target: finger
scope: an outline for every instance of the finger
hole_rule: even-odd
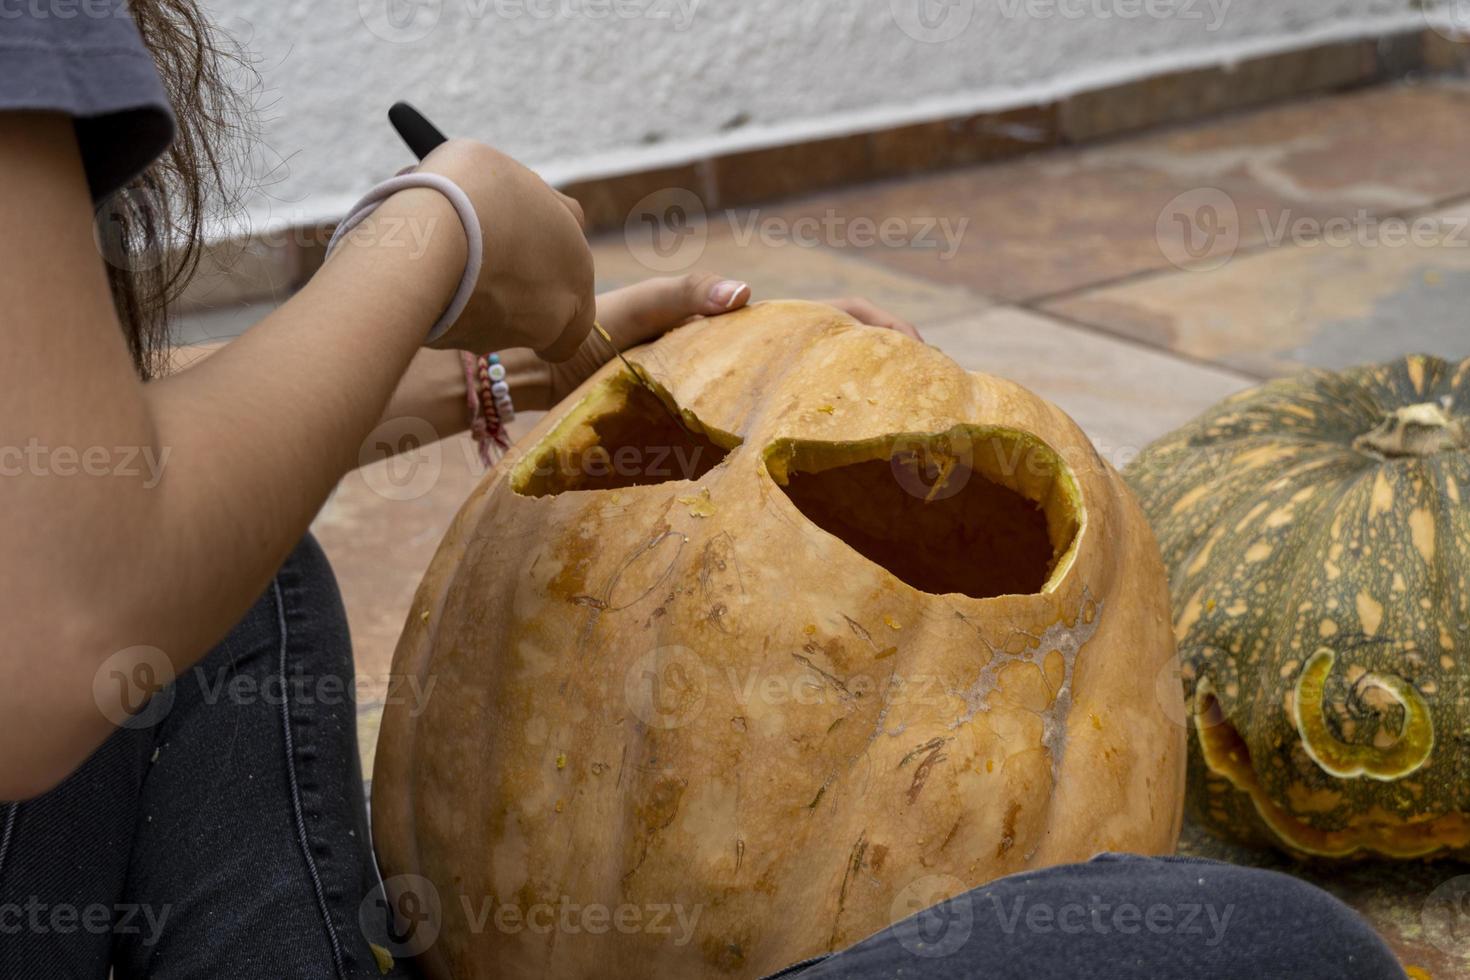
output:
[[[700,315],[717,315],[741,308],[748,304],[752,295],[751,287],[745,282],[711,274],[694,273],[672,279],[672,287],[682,292],[685,316]]]
[[[626,343],[641,342],[681,324],[693,317],[718,315],[744,306],[750,301],[751,291],[749,284],[715,275],[695,273],[685,276],[651,279],[602,295],[598,300],[599,315],[604,326]]]
[[[752,290],[747,283],[713,274],[696,272],[680,276],[648,280],[629,288],[639,306],[638,313],[642,321],[650,325],[668,327],[694,316],[714,316],[748,305]]]
[[[864,298],[842,298],[828,301],[828,305],[833,306],[852,316],[860,322],[867,325],[894,330],[916,340],[922,341],[922,337],[914,326],[907,321],[883,310]]]

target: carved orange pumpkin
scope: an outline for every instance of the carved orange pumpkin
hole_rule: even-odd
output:
[[[1163,566],[1143,516],[1119,477],[1063,412],[1008,381],[964,371],[938,351],[816,304],[774,303],[685,327],[629,357],[660,388],[663,406],[614,361],[541,423],[518,455],[491,473],[460,512],[420,588],[393,668],[433,692],[422,704],[387,707],[374,781],[375,839],[386,877],[407,876],[417,909],[432,909],[434,941],[421,960],[432,978],[757,976],[857,941],[932,902],[1006,874],[1116,850],[1164,854],[1175,846],[1181,814],[1185,733]]]

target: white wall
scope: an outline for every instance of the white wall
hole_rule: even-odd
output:
[[[252,225],[310,222],[338,215],[364,188],[408,161],[384,120],[387,106],[398,97],[414,101],[451,134],[485,138],[536,167],[552,181],[622,171],[732,149],[1017,105],[1175,68],[1226,62],[1261,53],[1418,27],[1423,23],[1408,0],[644,0],[206,0],[216,19],[256,54],[265,85],[259,97],[268,151],[254,165],[263,186],[251,201]]]

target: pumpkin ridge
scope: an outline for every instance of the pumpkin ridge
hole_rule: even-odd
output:
[[[885,345],[907,345],[920,343],[894,331],[862,324],[848,314],[824,304],[798,300],[769,300],[752,304],[720,319],[733,321],[761,314],[785,315],[798,313],[819,315],[822,319],[809,326],[801,333],[794,332],[779,339],[790,347],[783,355],[764,360],[758,367],[759,390],[773,392],[786,390],[788,381],[803,369],[803,355],[822,341],[857,333],[871,332],[872,339]],[[676,400],[669,385],[659,381],[653,372],[665,377],[682,375],[679,368],[668,363],[665,356],[665,344],[654,342],[625,353],[656,388],[665,393],[672,405]],[[752,431],[761,427],[771,410],[767,405],[747,406],[742,431]],[[703,318],[678,328],[665,336],[707,334],[715,322]],[[729,357],[732,345],[720,344],[700,351],[700,361]],[[694,408],[680,409],[694,417]],[[687,376],[678,379],[687,382]]]
[[[1307,476],[1319,469],[1333,465],[1336,461],[1325,456],[1311,458],[1279,475],[1262,474],[1261,486],[1231,487],[1231,499],[1226,508],[1213,516],[1208,525],[1220,530],[1215,540],[1217,544],[1228,536],[1225,529],[1237,527],[1257,503],[1250,495],[1250,490],[1256,490],[1293,476]],[[1175,568],[1190,569],[1200,557],[1201,550],[1213,537],[1204,529],[1192,540],[1190,549],[1181,555],[1176,552],[1169,554],[1170,562]],[[1159,520],[1151,514],[1151,519]],[[1184,518],[1182,513],[1176,517]]]

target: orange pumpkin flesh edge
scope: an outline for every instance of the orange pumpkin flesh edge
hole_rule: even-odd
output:
[[[1175,848],[1183,809],[1185,726],[1164,570],[1150,529],[1122,480],[1062,411],[1008,381],[964,371],[938,351],[816,304],[775,302],[688,326],[629,356],[701,437],[680,433],[615,361],[586,383],[477,488],[453,523],[418,592],[395,658],[394,674],[428,695],[386,707],[373,783],[375,842],[385,876],[422,875],[437,891],[438,938],[420,960],[431,978],[758,976],[857,941],[932,902],[1007,874],[1118,850],[1162,855]],[[523,915],[535,905],[577,910],[548,932],[526,927]],[[651,922],[658,907],[683,910],[660,930]],[[652,482],[655,469],[695,478]]]

